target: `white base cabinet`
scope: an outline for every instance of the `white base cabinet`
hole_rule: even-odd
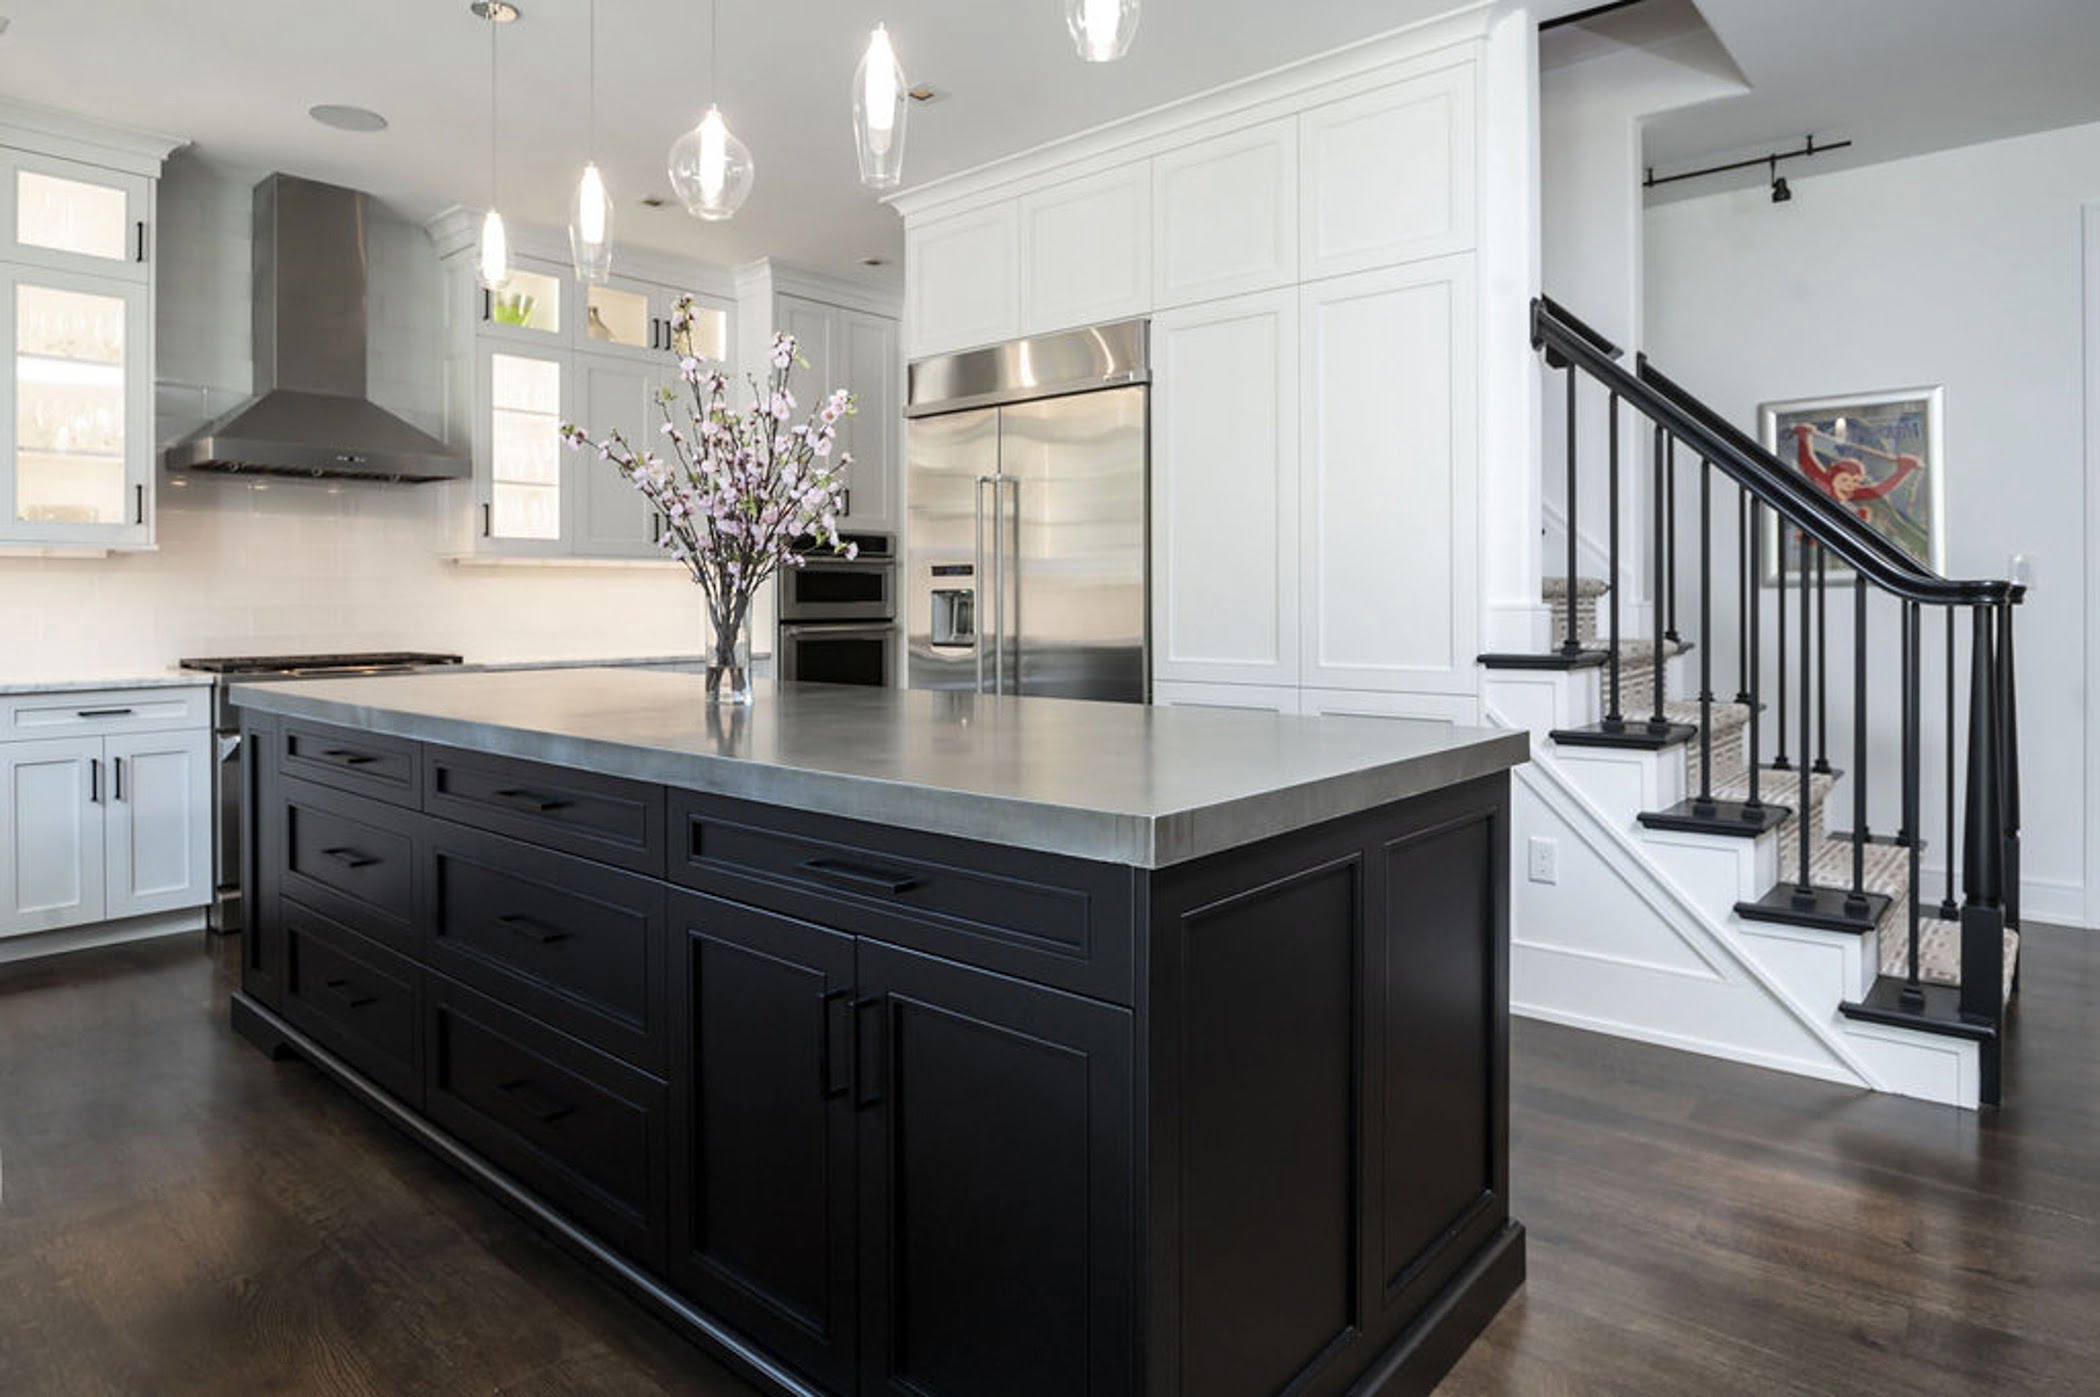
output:
[[[211,754],[205,689],[183,691],[190,701],[170,703],[167,690],[156,690],[151,705],[134,705],[122,691],[37,696],[33,705],[0,697],[11,719],[0,750],[0,938],[205,906],[213,892]],[[184,726],[152,731],[140,708],[174,714]],[[17,740],[22,731],[65,733]]]

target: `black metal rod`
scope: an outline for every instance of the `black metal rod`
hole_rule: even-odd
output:
[[[1828,620],[1827,597],[1827,551],[1818,545],[1815,554],[1816,604],[1817,618],[1817,742],[1813,770],[1819,774],[1830,774],[1832,770],[1828,758],[1829,721],[1828,714]],[[1803,745],[1805,754],[1808,741],[1804,732]]]
[[[1922,782],[1921,749],[1922,705],[1921,607],[1915,602],[1904,603],[1903,621],[1907,655],[1904,678],[1903,721],[1903,744],[1906,781],[1904,827],[1911,832],[1908,851],[1907,934],[1907,979],[1901,998],[1906,1007],[1922,1008],[1924,1001],[1920,962],[1920,908],[1918,894],[1921,842],[1917,835],[1920,822],[1919,799]]]
[[[1807,581],[1810,550],[1816,550],[1816,543],[1804,535],[1802,542],[1803,575],[1799,601],[1800,613],[1800,689],[1801,725],[1804,736],[1804,757],[1797,775],[1797,809],[1795,818],[1799,828],[1799,868],[1795,899],[1814,905],[1815,893],[1812,872],[1812,839],[1820,832],[1811,830],[1811,776],[1806,758],[1806,737],[1813,689],[1810,668],[1811,640],[1810,611],[1811,596]],[[1783,689],[1779,693],[1779,707],[1785,708],[1786,695]]]
[[[1649,728],[1652,733],[1661,734],[1667,731],[1665,678],[1668,637],[1666,633],[1664,608],[1666,528],[1663,497],[1669,475],[1667,437],[1658,424],[1653,431],[1652,470],[1654,533],[1654,632],[1656,654]]]
[[[1665,487],[1668,523],[1666,538],[1668,558],[1667,592],[1668,602],[1667,624],[1664,632],[1666,639],[1674,643],[1681,639],[1678,629],[1678,554],[1679,544],[1677,534],[1677,482],[1674,467],[1675,437],[1666,435],[1666,455]]]
[[[1845,905],[1847,916],[1864,917],[1870,910],[1864,887],[1864,851],[1867,839],[1867,734],[1868,692],[1867,589],[1863,584],[1855,587],[1854,625],[1854,752],[1850,777],[1853,801],[1852,858],[1851,881]]]
[[[1651,167],[1646,173],[1643,188],[1650,188],[1681,181],[1749,168],[1776,166],[1777,162],[1789,159],[1802,158],[1844,149],[1853,144],[1849,139],[1818,146],[1810,134],[1802,149],[1773,152],[1763,156],[1735,161],[1659,177],[1654,174]]]
[[[1915,657],[1912,651],[1907,604],[1899,604],[1899,679],[1903,686],[1899,691],[1898,717],[1907,722],[1909,695],[1909,676],[1915,664]],[[1911,843],[1913,828],[1911,822],[1913,799],[1912,784],[1915,778],[1906,750],[1899,741],[1901,776],[1898,826],[1894,841],[1900,846]]]
[[[1753,568],[1748,509],[1749,493],[1739,489],[1737,530],[1739,582],[1743,584],[1739,589],[1738,622],[1738,666],[1739,686],[1735,701],[1739,704],[1750,704],[1749,593],[1751,573]]]
[[[1608,732],[1621,732],[1624,728],[1621,698],[1621,638],[1620,495],[1620,411],[1618,394],[1613,393],[1608,398],[1607,457],[1608,558],[1607,562],[1609,701],[1602,727]]]
[[[1702,459],[1700,474],[1700,630],[1699,634],[1701,767],[1699,794],[1694,806],[1695,813],[1709,817],[1716,813],[1712,793],[1712,716],[1713,704],[1712,661],[1712,542],[1711,463]]]
[[[1787,699],[1788,651],[1788,603],[1787,560],[1785,554],[1786,535],[1789,531],[1786,521],[1774,513],[1774,550],[1776,634],[1776,750],[1772,765],[1774,770],[1787,770],[1792,766],[1787,753],[1788,721]],[[1805,583],[1806,545],[1804,541],[1801,545],[1801,559]]]
[[[1763,807],[1760,796],[1759,745],[1761,677],[1760,673],[1761,627],[1761,589],[1758,584],[1754,555],[1748,557],[1742,580],[1747,599],[1746,637],[1747,655],[1745,674],[1749,712],[1746,726],[1747,742],[1748,792],[1742,811],[1746,820],[1762,821]],[[1753,539],[1762,521],[1762,504],[1753,500],[1749,503],[1747,536]]]
[[[1959,918],[1959,905],[1955,896],[1955,879],[1957,836],[1955,809],[1956,771],[1956,665],[1957,652],[1956,608],[1949,606],[1946,610],[1944,795],[1946,847],[1943,851],[1944,873],[1944,891],[1938,914],[1942,919],[1952,921]]]
[[[1577,522],[1577,398],[1578,380],[1575,367],[1571,361],[1566,374],[1566,507],[1565,514],[1567,567],[1566,572],[1567,631],[1561,650],[1564,655],[1573,656],[1581,653],[1577,621],[1578,545]]]

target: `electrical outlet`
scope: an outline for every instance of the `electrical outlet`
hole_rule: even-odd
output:
[[[1528,850],[1528,874],[1530,881],[1543,884],[1557,884],[1557,841],[1550,838],[1534,836],[1529,839]]]

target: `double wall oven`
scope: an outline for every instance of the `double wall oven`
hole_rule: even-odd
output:
[[[858,546],[853,560],[825,553],[811,554],[800,567],[784,569],[780,575],[778,639],[775,670],[780,681],[894,686],[897,678],[896,561],[893,538],[879,534],[846,534],[845,540]]]

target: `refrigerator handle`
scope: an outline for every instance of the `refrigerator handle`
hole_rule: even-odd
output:
[[[1009,567],[1018,567],[1018,534],[1021,515],[1020,477],[1003,475],[1003,471],[994,483],[994,524],[997,531],[997,565],[999,577],[999,595],[996,656],[1001,685],[1006,671],[1006,653],[1009,630],[1005,606],[1009,591]],[[1021,624],[1018,588],[1013,588],[1014,612],[1012,630],[1014,655],[1013,668],[1016,695],[1021,694],[1019,643]],[[1000,506],[1001,488],[1011,486],[1012,508],[1010,516]]]
[[[986,580],[984,488],[994,480],[990,475],[979,475],[972,490],[975,519],[975,536],[972,580],[973,584],[974,612],[972,641],[976,667],[976,692],[984,693],[984,651],[985,633],[983,621],[987,613],[983,603]]]

